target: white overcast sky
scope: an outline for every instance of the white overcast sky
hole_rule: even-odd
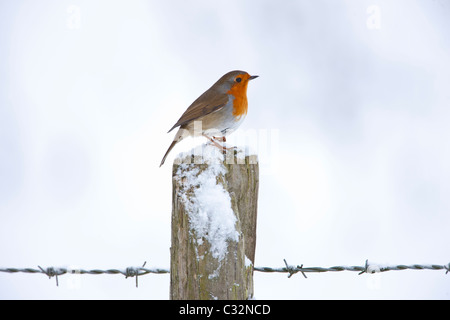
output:
[[[166,134],[190,103],[227,71],[241,69],[260,76],[248,88],[249,113],[241,129],[250,148],[258,152],[261,164],[256,259],[257,266],[282,267],[284,258],[291,264],[308,266],[363,265],[366,259],[378,264],[446,264],[450,262],[450,57],[450,2],[437,0],[257,1],[148,1],[74,0],[0,1],[0,267],[58,266],[91,269],[123,268],[142,265],[170,268],[171,164],[176,154],[203,140],[179,143],[162,168],[158,165],[174,134]],[[255,298],[264,299],[450,299],[450,277],[443,271],[395,271],[371,276],[350,272],[298,275],[255,273]],[[140,287],[136,290],[134,280],[117,275],[62,275],[59,287],[42,275],[0,273],[0,299],[167,299],[169,295],[169,275],[148,275],[140,278]]]

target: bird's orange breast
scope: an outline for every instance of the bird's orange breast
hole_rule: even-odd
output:
[[[238,119],[242,116],[246,115],[248,110],[247,91],[247,87],[248,83],[246,80],[245,83],[241,83],[233,85],[231,88],[227,93],[232,95],[234,96],[233,105],[233,115],[237,117]]]

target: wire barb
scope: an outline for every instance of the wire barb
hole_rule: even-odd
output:
[[[57,278],[56,279],[56,286],[59,286],[58,275],[61,275],[66,273],[66,270],[61,269],[52,267],[48,267],[44,270],[41,266],[38,265],[38,266],[42,273],[46,274],[49,278],[50,279],[53,277]]]
[[[363,270],[359,273],[357,274],[360,275],[366,273],[367,273],[369,265],[368,263],[368,259],[366,259],[365,264],[364,270]]]
[[[284,262],[286,267],[285,266],[285,270],[289,273],[288,278],[291,278],[292,276],[293,275],[297,273],[297,272],[301,272],[304,277],[304,278],[308,278],[307,277],[305,273],[302,269],[303,269],[303,264],[301,265],[297,265],[297,267],[292,266],[287,263],[286,259],[283,259]],[[257,269],[256,271],[258,271]]]
[[[286,270],[289,274],[288,278],[293,277],[291,276],[297,272],[293,266],[288,265],[287,261],[285,260],[287,259],[283,259],[286,266]]]
[[[138,276],[143,275],[139,272],[145,267],[146,263],[146,260],[142,266],[143,267],[130,267],[126,268],[125,272],[125,276],[126,280],[128,277],[136,277],[136,288],[138,288]]]
[[[300,271],[306,280],[307,277],[304,271],[300,270],[303,268],[303,264],[299,265],[301,266],[297,266],[297,269],[301,269],[298,271]]]

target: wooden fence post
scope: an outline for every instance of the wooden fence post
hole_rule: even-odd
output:
[[[202,145],[200,152],[195,152],[176,159],[173,168],[173,193],[170,283],[170,299],[223,300],[248,299],[253,297],[253,269],[255,256],[257,203],[259,179],[259,167],[256,155],[242,155],[242,151],[229,151],[225,157],[214,146]]]

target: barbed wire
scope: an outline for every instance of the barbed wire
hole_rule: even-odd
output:
[[[450,263],[446,265],[428,264],[399,265],[385,266],[370,263],[366,260],[364,266],[344,266],[322,267],[303,267],[303,265],[289,265],[284,258],[285,267],[276,268],[266,267],[254,267],[253,271],[268,273],[289,273],[288,278],[290,278],[295,274],[300,272],[307,279],[306,273],[317,273],[332,272],[351,271],[356,272],[360,275],[365,273],[368,274],[391,271],[414,270],[446,270],[445,274],[449,273],[450,269]],[[59,286],[58,276],[66,274],[90,274],[94,275],[109,274],[120,274],[125,276],[125,278],[131,278],[135,277],[136,281],[136,287],[138,287],[138,277],[143,275],[152,274],[168,274],[171,270],[158,268],[145,268],[146,262],[140,267],[128,267],[125,269],[106,269],[108,270],[94,269],[90,270],[59,267],[51,267],[43,268],[38,265],[38,269],[30,268],[0,268],[0,272],[7,273],[17,273],[44,274],[50,278],[56,277],[56,285]]]
[[[359,275],[366,273],[370,274],[389,271],[414,270],[446,270],[446,275],[450,270],[450,263],[446,265],[427,264],[427,265],[416,264],[412,265],[401,265],[383,266],[375,264],[370,264],[368,260],[366,260],[364,266],[335,266],[326,268],[322,267],[303,267],[303,264],[295,266],[288,264],[284,258],[285,267],[280,268],[260,267],[255,267],[254,270],[261,272],[268,272],[289,273],[288,278],[299,272],[306,278],[307,278],[305,273],[316,273],[331,272],[350,271],[359,272]]]
[[[128,278],[136,277],[136,287],[138,287],[138,277],[144,275],[152,273],[153,274],[166,274],[171,272],[167,269],[155,268],[145,268],[146,261],[142,267],[128,267],[125,269],[106,269],[108,270],[94,269],[90,270],[69,268],[61,267],[51,267],[43,268],[40,266],[37,267],[40,269],[26,268],[0,268],[0,272],[9,273],[27,273],[34,274],[39,273],[47,275],[50,279],[54,276],[56,279],[56,285],[59,286],[58,277],[65,274],[90,274],[94,275],[109,274],[121,274]]]

